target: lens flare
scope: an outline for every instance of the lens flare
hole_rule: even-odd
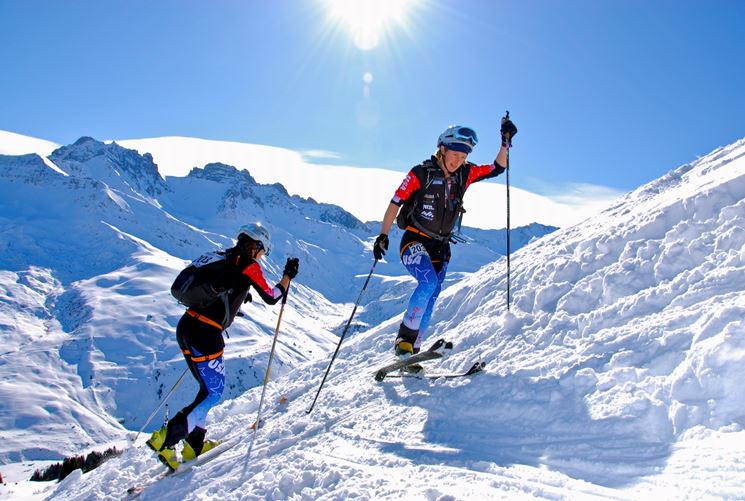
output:
[[[366,51],[375,49],[380,43],[381,39],[390,28],[397,25],[405,27],[408,13],[416,2],[416,0],[326,0],[327,11],[332,22],[339,24],[349,32],[356,47],[361,50]]]

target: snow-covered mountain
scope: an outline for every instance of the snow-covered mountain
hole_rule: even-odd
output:
[[[213,461],[182,476],[147,484],[140,498],[321,499],[541,499],[745,498],[745,466],[741,460],[745,439],[745,397],[741,383],[745,370],[745,140],[714,152],[628,194],[613,207],[581,225],[556,232],[522,248],[513,258],[512,309],[505,309],[505,268],[494,261],[445,290],[434,315],[432,338],[449,337],[457,346],[438,370],[462,370],[478,359],[487,362],[485,373],[468,379],[372,381],[373,369],[388,361],[398,319],[394,316],[347,340],[313,414],[306,413],[328,360],[307,361],[269,384],[269,402],[285,394],[291,399],[285,412],[268,411],[267,423],[258,431],[253,456],[246,462],[247,426],[255,417],[259,388],[225,402],[210,414],[210,435],[239,444]],[[87,475],[73,475],[47,492],[56,499],[121,498],[129,487],[146,481],[162,468],[144,448],[134,448]]]
[[[185,259],[207,244],[227,244],[235,224],[249,208],[277,223],[273,231],[294,243],[280,244],[267,265],[273,277],[288,251],[305,248],[309,286],[299,278],[283,320],[279,361],[269,386],[266,423],[258,432],[252,457],[246,462],[247,428],[255,417],[260,388],[232,391],[210,415],[209,436],[239,444],[215,460],[184,475],[146,485],[140,498],[317,499],[488,499],[537,498],[688,499],[745,497],[743,376],[745,372],[745,144],[745,140],[716,151],[626,195],[601,215],[526,245],[512,256],[512,308],[506,311],[504,261],[489,257],[482,268],[456,270],[435,311],[431,340],[446,336],[457,346],[435,371],[466,370],[476,359],[487,362],[485,373],[466,379],[372,381],[373,369],[387,362],[408,285],[401,272],[382,265],[366,296],[362,321],[343,346],[314,412],[306,413],[327,364],[335,330],[347,317],[369,267],[369,243],[378,228],[322,222],[320,203],[280,195],[280,186],[257,185],[248,174],[217,163],[194,171],[187,178],[167,179],[159,197],[127,193],[134,186],[125,177],[117,189],[91,178],[74,178],[75,168],[52,155],[57,171],[35,156],[0,158],[0,231],[3,247],[0,278],[0,320],[12,351],[0,354],[1,399],[14,409],[2,408],[4,435],[26,454],[33,437],[44,436],[44,446],[61,451],[63,436],[78,446],[123,435],[112,395],[134,385],[146,394],[166,390],[183,368],[171,336],[180,311],[163,290]],[[36,499],[121,499],[129,488],[154,476],[164,468],[142,447],[135,447],[87,475],[73,474],[60,484],[37,487]],[[246,314],[254,320],[231,329],[229,375],[254,366],[262,373],[277,309],[252,304]],[[71,202],[81,206],[73,216],[93,232],[96,213],[102,229],[77,249],[91,262],[111,245],[111,268],[87,277],[84,267],[54,263],[55,248],[62,261],[70,260],[77,234],[63,216]],[[360,256],[350,268],[329,266],[323,255],[343,252]],[[497,252],[475,243],[455,250],[456,258]],[[147,413],[156,399],[141,396],[120,402]],[[158,217],[170,219],[177,236],[159,237]],[[297,219],[296,204],[304,204],[305,224],[285,227],[285,220]],[[0,488],[0,495],[17,496],[25,486]],[[285,411],[274,409],[280,393],[290,397]],[[324,272],[337,280],[329,285],[319,278]],[[129,374],[122,369],[127,364],[144,368]],[[48,230],[52,251],[40,243]],[[44,198],[41,210],[25,202]],[[27,253],[25,264],[10,254]],[[348,304],[331,303],[334,293]],[[309,345],[321,355],[306,355]],[[257,359],[242,366],[242,356]]]
[[[200,167],[212,162],[220,162],[246,169],[261,183],[281,183],[291,193],[338,205],[346,209],[363,221],[380,220],[390,198],[406,174],[382,168],[362,168],[350,166],[323,164],[333,153],[308,154],[271,146],[185,137],[159,137],[155,138],[117,140],[118,143],[143,153],[151,153],[163,175],[185,176],[193,166]],[[565,192],[563,197],[550,198],[513,186],[510,191],[512,227],[526,226],[536,221],[558,227],[569,226],[599,212],[622,194],[614,190],[602,189],[592,195],[579,196]],[[495,181],[477,183],[469,189],[466,206],[469,210],[465,220],[469,226],[487,229],[505,228],[506,222],[505,216],[506,194],[503,176]],[[469,159],[477,163],[491,163],[496,153],[476,149]],[[513,154],[513,183],[521,168],[519,150]],[[422,156],[411,159],[413,165],[428,158],[430,152],[421,152]],[[578,191],[587,191],[577,186]]]
[[[334,346],[336,334],[350,312],[354,301],[371,260],[370,247],[380,223],[364,224],[342,208],[289,195],[281,184],[259,185],[248,171],[217,163],[194,169],[185,177],[161,177],[151,156],[86,137],[57,149],[46,158],[36,155],[0,156],[0,325],[6,338],[0,358],[0,398],[9,404],[0,408],[0,425],[9,436],[0,445],[0,461],[57,458],[123,435],[124,428],[137,429],[185,367],[174,339],[175,324],[183,311],[168,294],[168,287],[185,262],[216,246],[228,246],[241,223],[262,220],[273,235],[274,251],[266,263],[267,277],[277,279],[286,256],[299,255],[302,270],[294,284],[283,322],[274,375],[281,375],[300,362],[325,357]],[[233,398],[262,380],[278,310],[259,302],[245,306],[246,316],[229,329],[226,398]],[[353,331],[402,312],[401,301],[411,280],[397,261],[379,263],[366,297],[376,306],[360,310]],[[505,232],[468,229],[466,233],[474,242],[464,246],[453,266],[455,277],[472,271],[500,256]],[[554,229],[535,224],[512,233],[515,248]],[[187,384],[170,402],[177,410],[194,396]]]
[[[404,173],[382,168],[368,168],[322,163],[332,159],[337,163],[341,160],[332,152],[315,151],[301,152],[274,146],[186,137],[155,137],[157,138],[116,140],[118,144],[152,156],[162,177],[184,177],[195,167],[202,167],[211,163],[221,163],[248,170],[259,183],[268,184],[280,183],[292,194],[343,207],[362,221],[379,220],[393,192],[403,179]],[[547,197],[520,188],[522,166],[519,151],[513,152],[513,185],[511,189],[511,222],[513,227],[526,226],[535,222],[560,227],[566,227],[581,221],[605,208],[623,193],[612,189],[578,184],[565,186],[556,196]],[[470,210],[466,218],[466,224],[473,227],[487,229],[505,228],[506,193],[503,176],[495,180],[476,184],[470,188],[467,206]],[[0,154],[13,155],[36,153],[54,167],[47,158],[51,152],[60,146],[47,141],[0,130]],[[478,163],[487,163],[493,161],[493,153],[481,150],[474,153],[471,160]],[[429,152],[421,152],[422,157],[411,158],[412,165],[425,159]]]

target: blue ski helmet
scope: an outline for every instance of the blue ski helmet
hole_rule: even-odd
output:
[[[238,241],[243,236],[247,237],[255,241],[259,242],[264,250],[267,257],[270,255],[272,247],[269,232],[259,223],[251,223],[240,227],[238,235]]]
[[[445,146],[445,148],[469,154],[478,142],[477,136],[475,131],[468,127],[456,125],[450,126],[439,136],[437,146]]]

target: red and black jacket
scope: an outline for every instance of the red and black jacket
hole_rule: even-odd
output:
[[[407,230],[420,233],[430,238],[446,242],[453,230],[463,205],[463,197],[469,186],[475,182],[495,177],[506,170],[497,164],[476,165],[468,161],[450,176],[446,177],[435,156],[432,157],[411,170],[395,193],[391,202],[399,206],[414,196],[416,197],[412,214],[411,225]]]
[[[241,306],[247,297],[251,287],[253,287],[265,303],[276,304],[286,292],[280,283],[276,284],[273,288],[269,286],[257,261],[243,254],[235,254],[228,249],[226,259],[230,260],[231,265],[226,278],[228,289],[227,302],[217,301],[204,308],[194,308],[189,310],[199,315],[190,314],[200,320],[211,325],[219,326],[224,329],[231,325]],[[212,322],[205,322],[206,318]]]

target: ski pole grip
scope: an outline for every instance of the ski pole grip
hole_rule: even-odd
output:
[[[503,142],[505,147],[508,149],[511,147],[511,134],[509,133],[503,133],[504,142],[503,140]],[[506,110],[506,114],[504,118],[503,116],[502,122],[509,120],[510,116],[510,114],[509,110]]]

